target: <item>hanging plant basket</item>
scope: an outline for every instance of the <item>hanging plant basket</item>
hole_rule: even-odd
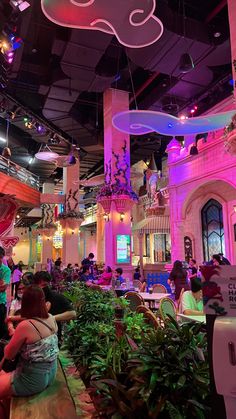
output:
[[[111,209],[112,197],[101,197],[96,201],[101,205],[103,209],[106,214],[109,214]]]
[[[68,218],[66,219],[67,225],[67,226],[73,230],[80,227],[81,223],[82,223],[83,219],[72,218]]]
[[[42,235],[51,236],[53,235],[56,229],[55,228],[47,227],[41,227],[37,229],[38,233],[38,234]]]
[[[115,203],[117,212],[121,213],[122,212],[126,212],[129,210],[131,210],[134,204],[135,203],[133,199],[127,195],[121,195],[117,196],[113,196],[112,199]]]
[[[67,223],[67,219],[65,218],[63,218],[59,220],[60,224],[62,228],[62,229],[66,228]]]

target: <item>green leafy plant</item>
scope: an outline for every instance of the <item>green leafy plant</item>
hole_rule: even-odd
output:
[[[68,296],[77,308],[77,319],[69,324],[66,334],[66,345],[73,357],[77,366],[86,370],[87,383],[90,382],[91,390],[97,409],[102,417],[117,419],[122,418],[157,419],[181,419],[196,418],[203,419],[209,416],[208,400],[209,396],[209,375],[207,359],[206,336],[201,329],[201,325],[185,323],[180,325],[172,318],[164,326],[154,330],[151,326],[146,324],[143,315],[131,312],[125,299],[116,299],[113,293],[93,290],[83,284],[74,286]],[[117,325],[123,325],[123,334],[117,333]],[[123,318],[116,318],[115,314],[124,313]]]

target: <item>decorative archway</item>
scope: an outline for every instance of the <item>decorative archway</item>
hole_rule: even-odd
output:
[[[214,199],[210,199],[203,207],[201,211],[202,230],[202,234],[203,250],[204,260],[209,261],[212,255],[220,253],[225,253],[224,227],[223,222],[223,211],[221,203]]]

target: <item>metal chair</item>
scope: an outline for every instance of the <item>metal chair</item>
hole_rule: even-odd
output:
[[[148,310],[149,312],[149,308],[147,306],[143,305],[139,305],[136,309],[136,312],[140,314],[140,313],[143,314],[145,314]]]
[[[132,291],[128,291],[124,296],[125,299],[129,301],[129,307],[131,311],[136,311],[137,307],[141,305],[144,305],[144,301],[142,297],[137,293]]]
[[[161,284],[154,284],[152,288],[153,288],[153,293],[167,293],[167,290],[165,286]]]
[[[154,326],[155,330],[156,329],[160,326],[157,318],[156,317],[149,308],[144,305],[141,305],[137,307],[136,312],[140,314],[140,313],[143,314],[145,321],[148,324]]]
[[[156,329],[158,329],[160,327],[157,317],[153,314],[151,310],[148,309],[144,314],[144,319],[145,317],[146,323],[147,323],[151,325]]]
[[[165,297],[160,300],[159,309],[160,316],[164,323],[165,322],[170,320],[171,319],[167,316],[169,315],[176,320],[176,308],[174,303],[173,300],[167,297]]]

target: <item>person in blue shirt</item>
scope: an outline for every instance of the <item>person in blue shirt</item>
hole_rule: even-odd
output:
[[[126,282],[125,280],[122,276],[123,272],[123,269],[121,268],[117,268],[115,271],[116,285],[121,285],[121,284]]]
[[[7,295],[6,290],[10,283],[11,273],[11,271],[8,266],[7,266],[3,264],[3,260],[5,255],[5,251],[1,246],[0,249],[0,339],[4,337],[6,335],[7,331],[5,321],[7,310],[6,306],[7,302]]]

